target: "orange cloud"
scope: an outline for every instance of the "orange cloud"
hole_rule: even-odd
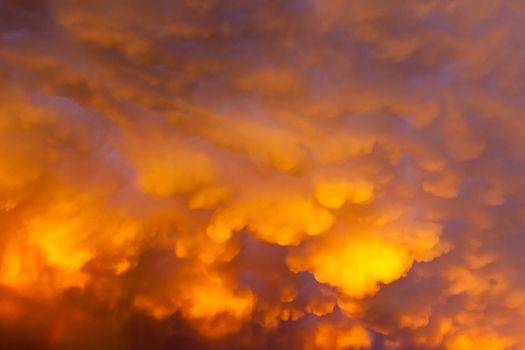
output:
[[[0,5],[0,348],[13,349],[448,349],[524,350],[525,295],[522,259],[525,182],[522,175],[525,164],[523,112],[525,42],[521,36],[525,15],[521,0],[371,1],[150,1],[8,0]]]

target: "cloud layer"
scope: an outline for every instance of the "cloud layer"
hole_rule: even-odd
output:
[[[525,243],[525,125],[523,120],[525,76],[525,5],[519,0],[332,1],[312,0],[269,1],[9,0],[0,3],[0,349],[368,349],[525,350],[525,284],[522,248]]]

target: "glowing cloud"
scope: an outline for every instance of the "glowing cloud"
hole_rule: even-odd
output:
[[[524,122],[525,60],[525,5],[519,0],[371,1],[279,0],[275,1],[5,0],[0,5],[0,349],[232,349],[525,350],[525,289],[523,247],[525,240]]]

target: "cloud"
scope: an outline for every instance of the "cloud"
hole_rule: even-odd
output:
[[[343,1],[129,1],[23,0],[0,4],[0,347],[39,349],[449,349],[525,350],[522,328],[525,306],[522,252],[524,222],[523,82],[525,44],[521,35],[525,8],[520,1]]]

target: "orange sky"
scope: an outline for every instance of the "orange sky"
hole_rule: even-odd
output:
[[[263,350],[525,350],[525,176],[525,3],[520,0],[110,0],[0,0],[0,349]]]

